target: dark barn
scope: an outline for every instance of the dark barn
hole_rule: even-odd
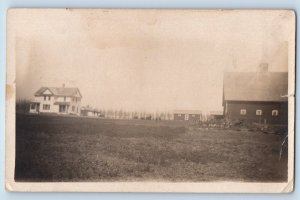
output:
[[[288,90],[288,72],[268,72],[267,67],[265,67],[258,72],[227,72],[224,74],[223,97],[224,114],[227,119],[233,120],[242,119],[251,122],[270,124],[287,124],[288,116],[288,100],[287,96]]]

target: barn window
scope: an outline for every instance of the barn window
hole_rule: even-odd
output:
[[[262,115],[262,110],[256,110],[256,115]]]
[[[272,116],[278,116],[278,110],[272,110]]]
[[[240,115],[246,115],[246,109],[241,109],[240,111]]]
[[[43,110],[50,110],[50,105],[48,104],[44,104],[43,106]]]

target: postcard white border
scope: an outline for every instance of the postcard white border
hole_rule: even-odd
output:
[[[289,45],[288,50],[288,85],[289,97],[288,108],[289,112],[288,119],[288,135],[289,139],[288,148],[288,181],[280,183],[224,182],[182,182],[178,183],[170,182],[75,182],[14,182],[15,153],[15,112],[16,90],[16,66],[14,49],[15,45],[13,25],[12,15],[16,12],[30,13],[33,10],[45,10],[53,12],[64,12],[66,9],[9,9],[7,13],[7,65],[6,69],[7,73],[6,80],[6,122],[5,145],[5,187],[7,191],[32,192],[154,192],[207,193],[286,193],[294,191],[294,134],[295,112],[295,47],[296,19],[294,11],[290,10],[223,10],[167,9],[155,9],[159,12],[188,12],[192,11],[205,12],[262,12],[270,13],[275,11],[280,12],[284,15],[291,18],[291,24],[290,34],[288,40]],[[116,11],[125,13],[140,9],[101,9],[110,12]],[[76,10],[86,10],[84,9],[73,9]]]

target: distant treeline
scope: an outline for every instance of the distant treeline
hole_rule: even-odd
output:
[[[172,111],[159,112],[159,111],[155,112],[139,111],[128,111],[121,109],[92,109],[92,108],[88,106],[84,108],[88,110],[93,114],[91,115],[87,115],[87,113],[83,114],[83,112],[81,112],[81,116],[91,116],[107,118],[112,119],[130,119],[151,120],[173,120],[174,116]],[[30,101],[25,99],[18,99],[16,102],[16,112],[19,113],[29,113],[30,109]],[[210,116],[208,115],[202,114],[201,117],[201,121],[205,121],[210,120]]]
[[[98,113],[97,116],[102,117],[114,119],[133,119],[152,120],[172,120],[173,118],[173,114],[170,112],[155,112],[137,111],[125,111],[121,109],[119,110],[107,109],[109,110],[103,109],[96,111]]]
[[[28,113],[30,110],[30,101],[25,99],[17,99],[16,102],[16,112],[21,113]]]

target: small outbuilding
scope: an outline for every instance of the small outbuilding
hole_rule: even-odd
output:
[[[94,109],[90,107],[86,106],[88,107],[82,107],[81,110],[81,116],[96,117],[100,116],[100,112],[96,109]]]
[[[198,110],[175,110],[173,114],[173,118],[174,120],[189,121],[200,121],[202,117],[202,112]]]

